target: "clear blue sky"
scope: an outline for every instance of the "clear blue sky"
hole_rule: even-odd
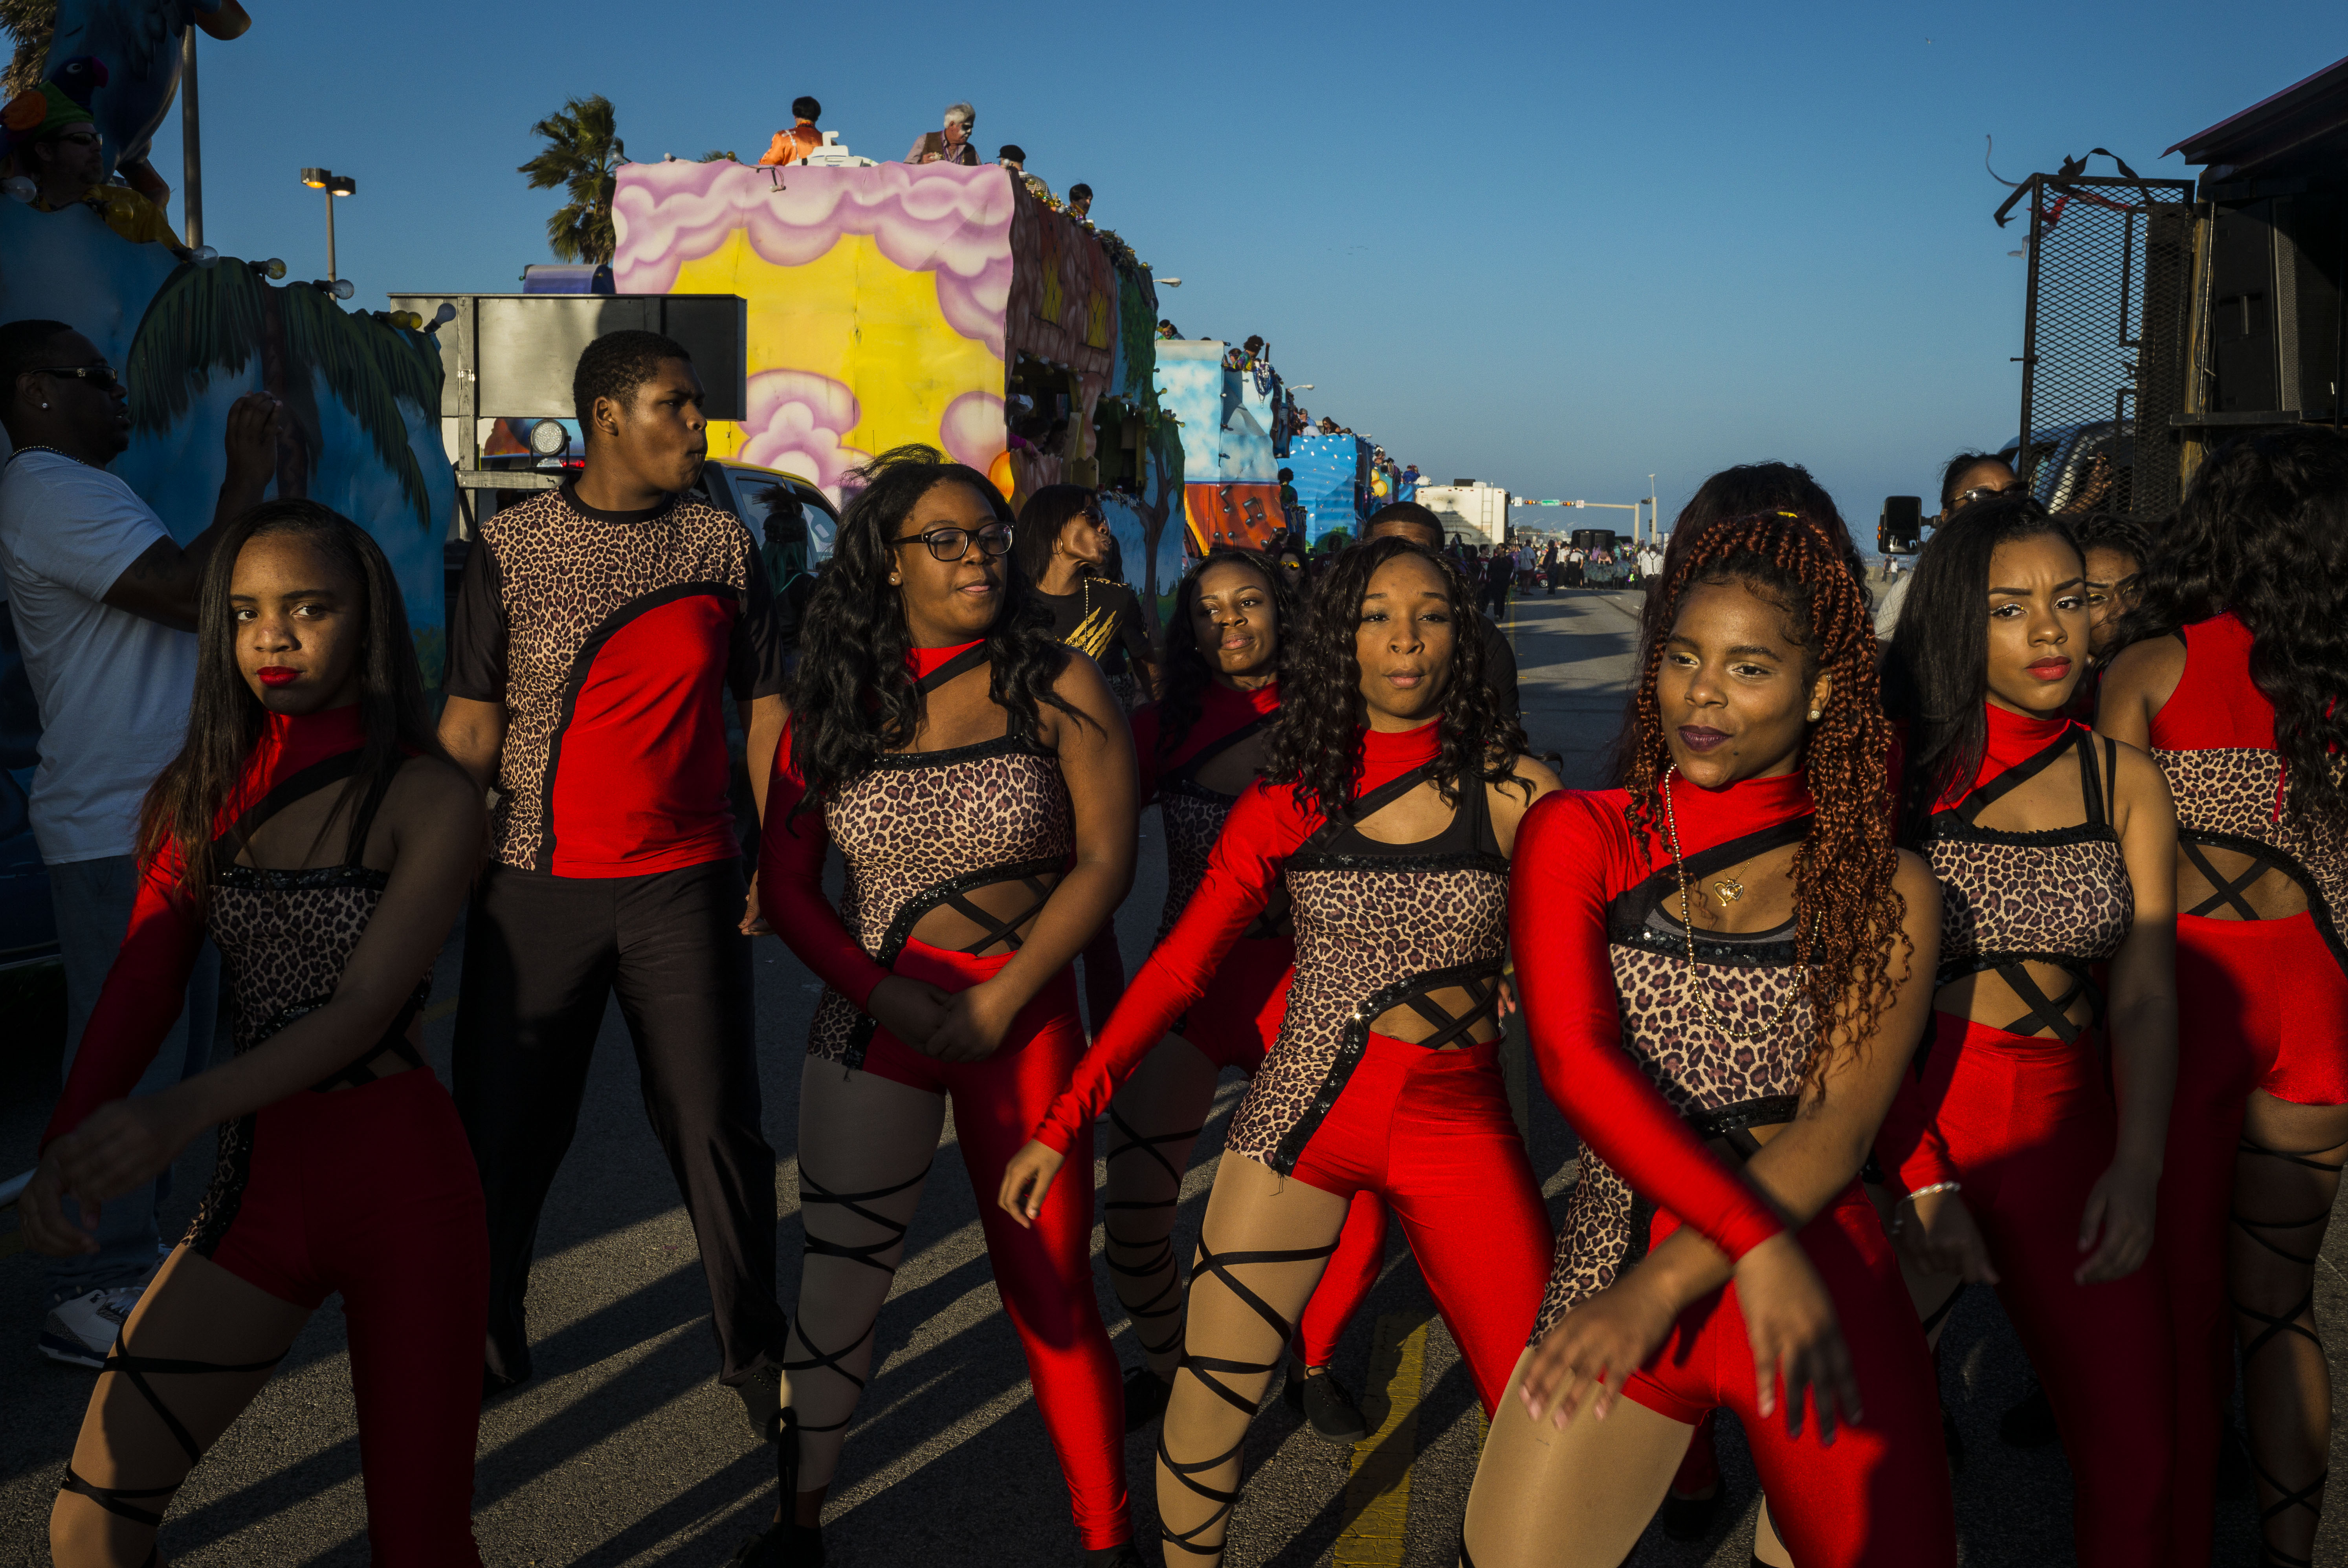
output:
[[[753,161],[803,92],[857,152],[894,159],[956,98],[975,103],[982,150],[1016,141],[1056,190],[1083,179],[1098,192],[1094,214],[1182,288],[1161,291],[1161,310],[1191,336],[1264,335],[1314,415],[1332,414],[1437,477],[1481,477],[1530,495],[1627,501],[1655,474],[1667,519],[1706,473],[1727,463],[1780,457],[1809,465],[1868,543],[1882,495],[1928,491],[1939,459],[1961,445],[2000,443],[2015,425],[2024,271],[2019,231],[1989,220],[2004,192],[1982,169],[1985,133],[2008,179],[2104,145],[2146,173],[2189,174],[2162,149],[2348,54],[2348,10],[2333,0],[2264,0],[2224,13],[2185,4],[1272,5],[1205,0],[1143,6],[651,4],[329,5],[246,0],[256,23],[242,40],[202,43],[207,240],[234,255],[282,255],[297,276],[323,274],[323,196],[297,185],[300,166],[322,163],[360,182],[339,208],[341,267],[370,306],[388,291],[513,289],[522,264],[546,260],[542,223],[558,200],[513,171],[534,149],[527,127],[572,95],[605,94],[636,159],[731,149]],[[178,185],[177,115],[155,148],[157,168]]]

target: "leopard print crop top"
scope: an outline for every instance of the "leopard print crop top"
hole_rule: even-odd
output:
[[[1282,1030],[1231,1123],[1226,1147],[1283,1173],[1291,1173],[1365,1050],[1373,1021],[1395,1006],[1411,1006],[1438,1028],[1423,1044],[1431,1050],[1467,1040],[1474,1025],[1495,1013],[1507,933],[1508,862],[1498,848],[1481,782],[1462,788],[1451,825],[1433,840],[1394,845],[1368,838],[1352,825],[1434,776],[1429,764],[1362,795],[1350,820],[1327,823],[1287,860],[1284,875],[1292,906],[1296,945],[1295,976]],[[1465,1016],[1455,1016],[1429,998],[1455,987],[1475,999]]]
[[[1025,881],[1040,904],[1045,888],[1039,878],[1065,872],[1075,849],[1072,804],[1056,760],[1019,737],[1008,736],[973,745],[884,756],[825,805],[825,826],[842,852],[847,876],[840,907],[841,922],[864,950],[884,968],[896,962],[922,917],[941,905],[953,907],[983,927],[1001,927],[964,896],[994,883]],[[809,1054],[850,1067],[861,1066],[875,1024],[837,991],[827,988],[818,1006],[809,1036]],[[987,936],[981,947],[1018,940],[997,935]]]
[[[1696,936],[1691,969],[1686,931],[1663,907],[1679,891],[1679,872],[1668,865],[1611,901],[1607,910],[1608,953],[1619,999],[1622,1047],[1683,1118],[1705,1138],[1724,1138],[1747,1154],[1746,1129],[1792,1120],[1817,1033],[1793,927],[1749,935]],[[1586,1144],[1557,1242],[1550,1284],[1532,1337],[1537,1342],[1578,1305],[1606,1287],[1646,1253],[1655,1209]],[[1688,856],[1685,873],[1692,882],[1807,838],[1814,818],[1806,814]],[[1733,1039],[1714,1020],[1724,1010],[1750,1027],[1773,1017],[1776,1023],[1759,1040]]]

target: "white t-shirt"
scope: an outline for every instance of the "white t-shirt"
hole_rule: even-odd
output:
[[[45,863],[58,864],[133,854],[140,803],[149,785],[182,745],[191,700],[197,645],[195,637],[109,606],[101,598],[129,566],[168,531],[122,478],[57,454],[30,449],[11,458],[0,477],[0,576],[43,726],[30,804],[31,825]]]

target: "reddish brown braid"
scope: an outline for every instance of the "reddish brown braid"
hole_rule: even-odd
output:
[[[1821,1028],[1805,1067],[1805,1081],[1816,1088],[1836,1041],[1864,1041],[1877,1030],[1895,991],[1891,970],[1894,942],[1902,951],[1900,980],[1906,980],[1913,948],[1905,932],[1906,903],[1892,885],[1897,866],[1887,771],[1896,741],[1879,699],[1874,632],[1867,603],[1826,528],[1800,513],[1767,512],[1730,519],[1704,533],[1661,589],[1659,627],[1673,626],[1684,593],[1697,585],[1738,583],[1787,611],[1789,632],[1829,683],[1828,702],[1807,737],[1803,765],[1817,816],[1795,863],[1796,930],[1811,940],[1804,980]],[[1662,814],[1661,783],[1670,764],[1655,689],[1666,637],[1656,637],[1645,654],[1628,750],[1629,822],[1642,836],[1654,834]]]

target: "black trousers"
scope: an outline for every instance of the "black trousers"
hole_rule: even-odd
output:
[[[776,1301],[776,1158],[761,1130],[750,939],[738,933],[746,886],[738,863],[732,859],[637,877],[577,878],[492,866],[470,904],[454,1045],[454,1093],[486,1190],[490,1253],[490,1293],[486,1365],[490,1373],[517,1379],[530,1373],[523,1304],[541,1212],[575,1131],[593,1047],[610,996],[616,992],[636,1053],[644,1103],[693,1224],[713,1305],[723,1382],[733,1385],[782,1355],[787,1318]]]

